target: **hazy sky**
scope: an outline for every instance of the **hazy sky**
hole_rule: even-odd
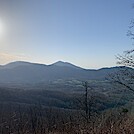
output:
[[[98,68],[116,65],[116,60],[115,55],[124,51],[132,48],[132,41],[126,35],[130,21],[133,17],[134,9],[132,9],[133,0],[0,0],[0,64],[5,64],[11,61],[21,60],[34,62],[48,64],[61,60],[73,63],[82,67],[89,68]]]

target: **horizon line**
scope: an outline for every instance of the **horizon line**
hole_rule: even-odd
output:
[[[0,66],[5,66],[11,63],[19,62],[23,62],[33,64],[48,65],[46,66],[52,65],[58,62],[68,63],[80,68],[88,70],[88,69],[91,70],[97,70],[107,68],[119,67],[123,67],[123,65],[113,66],[105,66],[98,68],[88,68],[82,67],[78,65],[74,64],[71,62],[59,60],[48,64],[40,62],[36,62],[21,60],[17,60],[9,62],[8,62],[4,64],[0,64]]]

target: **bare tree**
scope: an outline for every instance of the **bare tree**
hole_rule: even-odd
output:
[[[131,50],[127,51],[126,51],[122,54],[124,55],[119,55],[117,56],[118,62],[117,63],[121,65],[127,66],[128,67],[132,67],[133,69],[134,65],[134,49]]]
[[[95,99],[93,95],[92,94],[92,90],[91,92],[92,87],[90,87],[88,82],[86,81],[84,82],[82,82],[83,92],[82,96],[79,96],[76,101],[77,105],[76,103],[78,109],[81,111],[81,115],[87,123],[90,123],[91,117],[91,113],[93,112],[92,109],[94,102]],[[90,89],[90,94],[89,92]]]
[[[132,67],[133,69],[134,65],[134,49],[130,49],[132,50],[124,51],[125,52],[121,55],[117,55],[118,62],[117,63],[128,67]],[[129,30],[128,28],[127,36],[131,38],[133,42],[134,38],[134,19],[132,19],[130,23]]]
[[[121,86],[125,89],[127,89],[133,92],[134,92],[134,70],[130,68],[122,67],[120,67],[119,71],[113,73],[109,75],[109,78],[108,78],[112,83],[117,84]]]
[[[126,67],[120,67],[122,68],[118,71],[110,75],[110,80],[115,83],[120,85],[133,92],[134,92],[134,69],[133,71],[134,67],[134,49],[130,49],[132,50],[124,51],[123,54],[119,54],[116,56],[118,61],[117,60],[117,64],[124,66]],[[128,36],[133,40],[134,40],[134,19],[132,20],[131,20],[129,28],[127,35]]]
[[[90,113],[91,111],[91,106],[90,108],[88,102],[89,104],[88,94],[88,90],[89,86],[88,88],[88,82],[84,82],[83,84],[84,90],[85,88],[84,99],[84,110],[86,115],[86,119],[88,123],[91,115]]]

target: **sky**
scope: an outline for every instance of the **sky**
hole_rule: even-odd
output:
[[[123,51],[131,49],[133,47],[132,42],[130,38],[126,36],[130,22],[133,17],[134,10],[132,6],[134,2],[133,0],[0,0],[0,65],[6,64],[10,62],[17,61],[26,61],[38,63],[49,64],[53,63],[57,61],[64,61],[69,62],[84,68],[100,68],[104,67],[117,66],[116,61],[117,63],[116,55],[122,53]]]

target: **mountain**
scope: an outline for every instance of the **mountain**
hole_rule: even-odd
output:
[[[28,62],[19,61],[15,61],[17,62],[12,62],[7,64],[2,67],[4,68],[11,69],[15,68],[19,66],[26,66],[32,64]]]
[[[85,80],[90,79],[94,80],[103,79],[110,73],[111,73],[120,69],[120,67],[108,68],[104,68],[97,70],[84,69],[67,62],[64,62],[60,61],[50,65],[46,65],[42,64],[32,63],[19,61],[17,62],[13,62],[6,65],[0,67],[0,83],[39,83],[61,79],[65,80],[72,79]]]
[[[37,65],[43,65],[45,64],[40,64],[27,62],[23,61],[15,61],[17,62],[12,62],[5,65],[1,67],[4,67],[2,68],[12,69],[18,67],[24,66]]]

